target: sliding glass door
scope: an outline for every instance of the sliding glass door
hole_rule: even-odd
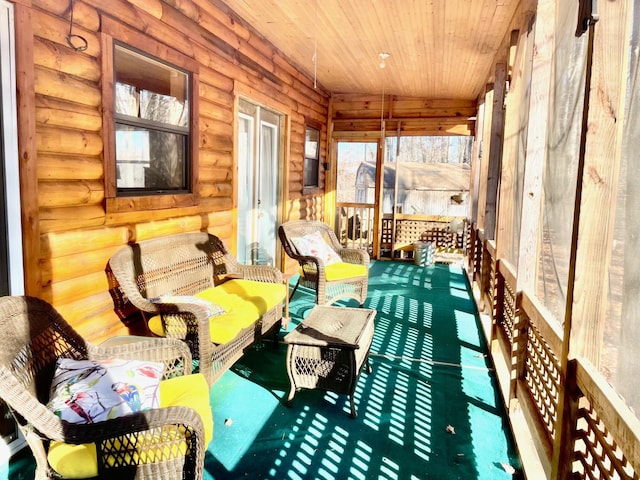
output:
[[[276,253],[276,230],[278,209],[280,140],[283,117],[277,113],[245,100],[240,100],[238,119],[238,258],[241,263],[275,265]]]
[[[0,128],[1,132],[0,143],[0,296],[9,295],[20,295],[24,293],[22,254],[22,231],[21,226],[16,117],[16,101],[14,29],[13,4],[0,0],[0,74]],[[6,463],[11,454],[26,445],[18,433],[15,423],[5,404],[0,401],[0,464]]]

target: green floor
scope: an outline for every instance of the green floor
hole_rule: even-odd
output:
[[[215,425],[214,438],[206,454],[204,478],[217,480],[241,478],[254,479],[510,479],[519,478],[520,466],[503,407],[496,388],[496,381],[464,272],[459,267],[443,265],[420,267],[407,262],[379,261],[371,265],[368,300],[364,306],[377,310],[376,329],[370,356],[373,373],[361,375],[356,391],[357,419],[349,418],[349,399],[344,395],[304,390],[297,393],[291,406],[285,406],[281,400],[290,390],[284,360],[286,345],[275,348],[265,342],[253,348],[212,387],[211,396]],[[309,291],[300,288],[291,303],[292,323],[289,330],[309,313],[313,300]],[[10,474],[0,469],[0,479],[33,478],[32,462],[28,454],[12,462]],[[356,302],[349,301],[341,305],[357,306]]]
[[[496,389],[496,382],[464,272],[458,267],[442,265],[419,267],[410,263],[378,261],[371,266],[368,298],[365,307],[377,309],[376,332],[371,349],[372,374],[362,374],[356,390],[357,419],[349,418],[349,399],[343,395],[303,390],[296,394],[292,407],[285,407],[280,400],[288,394],[289,384],[285,369],[285,344],[275,350],[265,343],[247,353],[212,389],[212,404],[215,422],[215,437],[207,453],[205,479],[252,478],[259,479],[513,479],[521,471],[506,417]],[[313,300],[310,292],[299,289],[290,305],[294,324],[308,314]],[[358,306],[350,301],[345,305]]]

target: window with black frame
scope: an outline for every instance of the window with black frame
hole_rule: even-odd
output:
[[[319,185],[320,161],[320,130],[315,127],[307,125],[305,129],[304,165],[303,168],[303,188],[317,188]]]
[[[116,190],[117,197],[177,193],[188,193],[190,189],[190,92],[190,73],[181,69],[118,43],[114,43],[114,115]]]

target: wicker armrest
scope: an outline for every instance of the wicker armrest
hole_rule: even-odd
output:
[[[110,471],[115,473],[114,466],[122,468],[129,465],[146,464],[152,469],[157,469],[158,478],[162,477],[162,463],[184,458],[182,446],[186,443],[188,453],[184,468],[191,470],[203,464],[206,447],[206,442],[203,423],[198,413],[192,408],[175,406],[149,410],[93,424],[72,424],[62,421],[62,436],[48,436],[52,439],[69,444],[82,444],[95,443],[96,449],[99,475],[104,475]],[[171,426],[177,427],[172,429],[167,429]],[[163,459],[161,463],[157,463],[159,459]]]
[[[242,278],[244,279],[251,280],[274,283],[282,283],[283,279],[282,272],[277,268],[267,265],[243,265],[241,268]]]
[[[320,259],[316,257],[310,256],[299,256],[298,260],[303,272],[304,277],[315,282],[319,282],[320,280],[325,278],[325,267],[324,262]]]
[[[169,378],[175,376],[186,375],[191,373],[192,367],[192,356],[188,346],[185,342],[172,338],[147,338],[142,340],[124,344],[104,346],[88,345],[88,357],[93,360],[112,358],[152,361],[165,363],[165,368],[164,377]]]
[[[209,327],[209,319],[205,308],[197,304],[176,302],[169,303],[153,302],[155,311],[162,316],[166,338],[177,339],[186,342],[187,347],[192,353],[192,357],[199,359],[199,371],[206,377],[209,384],[211,384],[211,364],[212,346]]]
[[[178,406],[172,406],[142,411],[104,421],[88,424],[76,424],[67,422],[63,420],[59,420],[61,428],[59,432],[48,432],[50,440],[72,444],[94,443],[134,433],[172,425],[183,425],[190,427],[204,439],[204,429],[202,421],[198,413],[193,408]]]
[[[344,262],[349,263],[358,264],[368,266],[370,262],[369,254],[365,250],[356,249],[341,248],[337,252],[340,256]]]
[[[299,263],[302,267],[309,265],[313,265],[313,267],[319,270],[324,270],[325,266],[323,261],[319,257],[309,256],[305,256],[297,255],[296,258]]]

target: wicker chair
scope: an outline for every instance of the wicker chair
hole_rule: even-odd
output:
[[[368,270],[370,259],[368,254],[365,250],[344,248],[339,242],[333,230],[326,224],[320,221],[302,220],[286,222],[279,227],[279,236],[285,251],[288,256],[298,262],[300,266],[300,277],[290,296],[293,297],[299,285],[315,290],[316,294],[316,304],[321,305],[331,304],[341,299],[349,298],[357,300],[361,307],[366,299],[368,290]],[[341,263],[327,266],[321,258],[300,253],[292,240],[298,237],[302,237],[319,232],[327,244],[340,256]],[[346,276],[345,272],[356,270],[354,276]],[[366,268],[351,268],[354,264]]]
[[[3,333],[0,337],[0,396],[9,406],[36,460],[36,479],[61,478],[48,462],[49,445],[53,442],[77,445],[95,443],[98,478],[144,479],[203,478],[205,446],[203,421],[193,408],[175,406],[148,410],[100,422],[85,424],[69,423],[56,416],[46,405],[57,358],[101,360],[109,358],[134,359],[165,363],[164,378],[175,377],[191,373],[191,354],[184,343],[174,339],[152,339],[111,347],[94,346],[84,341],[50,304],[36,297],[0,297],[0,327]]]
[[[211,386],[228,368],[242,356],[248,347],[270,334],[276,344],[282,320],[283,306],[279,304],[265,312],[256,324],[246,327],[232,340],[223,344],[214,344],[209,333],[209,321],[205,311],[197,305],[186,303],[157,303],[149,300],[166,294],[189,296],[221,284],[230,279],[241,279],[283,285],[282,273],[276,268],[268,265],[244,265],[239,263],[217,236],[203,232],[189,232],[145,240],[122,248],[110,258],[107,270],[115,310],[122,318],[139,311],[147,320],[156,315],[161,314],[165,337],[181,339],[188,344],[193,357],[198,363],[199,372],[205,375]]]

